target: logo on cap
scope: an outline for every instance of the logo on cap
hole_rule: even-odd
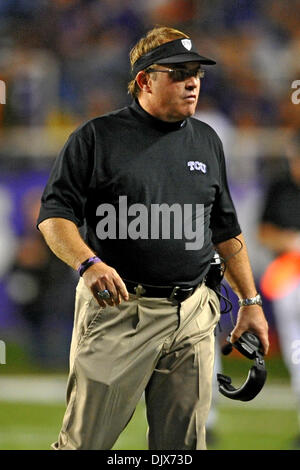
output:
[[[192,46],[192,43],[190,39],[182,39],[181,42],[184,47],[188,50],[191,50]]]

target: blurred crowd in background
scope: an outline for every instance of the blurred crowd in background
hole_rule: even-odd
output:
[[[67,137],[77,126],[88,119],[127,105],[132,100],[126,90],[130,77],[129,52],[139,38],[156,24],[176,27],[191,36],[202,54],[216,60],[217,66],[209,68],[201,86],[201,93],[196,117],[213,126],[222,139],[228,164],[229,183],[248,245],[256,279],[259,280],[272,256],[259,242],[256,233],[266,188],[271,178],[286,171],[285,146],[293,132],[300,129],[300,106],[292,102],[292,83],[300,77],[300,46],[299,1],[256,0],[78,0],[0,0],[0,79],[6,83],[6,105],[0,105],[0,292],[1,339],[17,342],[43,366],[66,366],[72,323],[74,292],[77,276],[50,253],[35,227],[40,196],[52,163]],[[272,309],[265,307],[272,327]]]
[[[300,49],[299,1],[253,0],[144,0],[1,0],[0,5],[0,59],[1,75],[8,85],[7,105],[2,120],[2,126],[23,125],[27,126],[75,123],[126,105],[128,101],[126,86],[129,76],[128,52],[144,32],[155,24],[165,24],[183,29],[192,36],[200,51],[216,59],[218,66],[210,71],[203,89],[206,100],[229,118],[235,126],[244,127],[294,126],[300,122],[299,112],[289,107],[290,85],[300,71],[299,53]]]

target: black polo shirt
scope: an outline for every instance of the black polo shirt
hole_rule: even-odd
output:
[[[213,245],[231,238],[241,233],[227,183],[224,156],[221,141],[211,127],[193,118],[174,123],[167,123],[151,116],[135,101],[128,107],[91,120],[72,133],[55,163],[42,198],[42,204],[38,222],[51,217],[61,217],[72,221],[78,226],[86,224],[86,242],[107,264],[115,268],[122,278],[157,285],[195,285],[206,275],[213,252]]]

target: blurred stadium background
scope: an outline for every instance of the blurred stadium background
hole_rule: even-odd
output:
[[[129,77],[129,51],[139,37],[156,24],[172,26],[181,29],[192,36],[203,54],[216,59],[218,66],[208,71],[202,87],[197,116],[215,128],[223,142],[227,159],[230,187],[247,241],[257,285],[272,256],[258,242],[256,232],[268,183],[274,176],[286,171],[285,144],[293,131],[300,129],[300,105],[292,102],[292,83],[300,77],[300,1],[279,2],[275,0],[79,0],[0,0],[0,79],[6,84],[6,104],[0,104],[0,338],[6,345],[6,364],[0,364],[0,449],[49,449],[49,444],[56,439],[64,409],[64,397],[72,323],[74,292],[77,276],[51,255],[35,227],[40,195],[54,159],[70,133],[83,121],[128,104],[127,84]],[[290,387],[289,375],[283,362],[271,304],[265,298],[265,310],[270,324],[271,350],[267,360],[269,375],[267,385],[256,399],[248,404],[231,402],[216,394],[210,449],[294,449],[293,439],[299,434],[296,409],[296,400]],[[146,449],[144,405],[142,400],[131,423],[116,445],[118,449]],[[236,354],[222,360],[222,367],[238,381],[244,379],[250,365]],[[224,317],[221,323],[222,331],[217,338],[220,343],[230,330],[229,319]],[[235,312],[237,299],[231,294]]]

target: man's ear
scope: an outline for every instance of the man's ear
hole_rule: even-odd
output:
[[[151,93],[151,79],[149,74],[148,74],[144,71],[139,71],[136,77],[136,81],[141,91],[148,93]]]

